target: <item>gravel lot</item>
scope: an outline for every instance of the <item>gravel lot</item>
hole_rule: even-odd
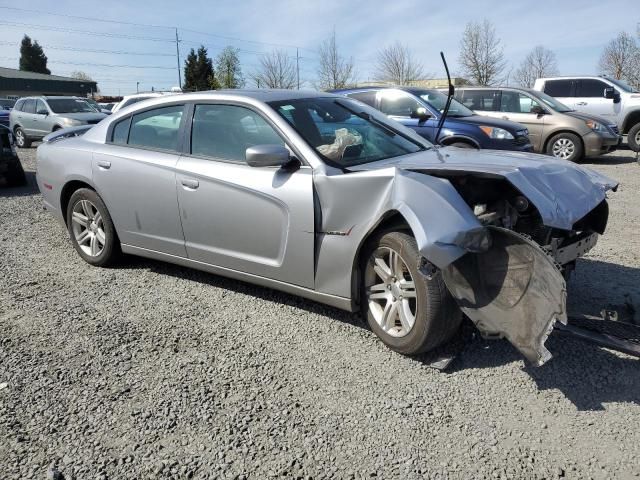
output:
[[[531,369],[507,342],[473,339],[447,373],[436,372],[419,359],[404,358],[387,350],[362,323],[359,317],[285,294],[159,262],[128,257],[117,269],[97,269],[85,264],[74,251],[63,228],[44,210],[31,173],[28,189],[0,189],[0,479],[45,478],[52,463],[67,479],[200,478],[487,478],[630,478],[640,476],[640,375],[639,360],[565,338],[552,338],[547,344],[556,357],[543,368]],[[579,266],[569,286],[569,313],[597,313],[606,305],[640,300],[640,205],[640,168],[626,149],[589,164],[623,183],[618,192],[609,196],[612,213],[607,234]],[[26,170],[34,171],[35,148],[19,152]]]

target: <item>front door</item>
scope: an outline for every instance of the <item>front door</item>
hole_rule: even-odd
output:
[[[111,215],[121,242],[125,244],[182,257],[186,256],[184,241],[178,208],[175,180],[175,168],[178,161],[181,145],[179,133],[184,109],[183,104],[147,110],[124,119],[115,125],[108,143],[98,146],[94,152],[92,168],[93,180]]]
[[[616,123],[617,112],[616,111],[616,106],[620,107],[620,103],[614,104],[613,99],[607,99],[604,95],[605,90],[610,86],[606,83],[597,79],[582,79],[577,81],[575,98],[573,107],[578,111],[607,118],[613,122],[611,123]]]
[[[305,166],[294,172],[275,167],[251,167],[245,163],[245,150],[253,145],[286,144],[275,130],[257,111],[238,105],[201,104],[194,107],[188,153],[179,159],[176,178],[178,198],[188,257],[197,261],[238,271],[310,288],[314,287],[314,220],[312,170]]]
[[[536,151],[541,151],[543,145],[542,141],[545,121],[545,114],[540,114],[532,113],[533,107],[539,107],[546,111],[547,109],[530,96],[516,91],[508,90],[503,90],[501,95],[500,104],[500,111],[498,115],[493,115],[503,119],[519,123],[528,128],[530,140]]]

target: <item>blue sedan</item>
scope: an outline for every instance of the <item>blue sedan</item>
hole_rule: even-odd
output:
[[[504,150],[533,151],[526,127],[514,122],[477,115],[462,104],[453,99],[446,119],[437,142],[435,138],[438,123],[448,97],[437,90],[407,87],[362,87],[364,88],[336,90],[332,92],[358,100],[379,110],[395,120],[411,128],[431,142],[460,147]]]

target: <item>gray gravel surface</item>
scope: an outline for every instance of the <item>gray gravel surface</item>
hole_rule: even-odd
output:
[[[387,350],[362,323],[358,316],[274,291],[170,265],[130,257],[113,270],[89,267],[74,251],[63,228],[44,210],[30,173],[30,188],[0,190],[0,478],[73,479],[194,478],[559,478],[630,478],[640,476],[640,363],[635,359],[566,338],[552,338],[547,344],[556,357],[543,368],[531,369],[506,341],[472,340],[447,374],[436,372],[419,359],[404,358]],[[640,167],[625,150],[590,163],[594,168],[623,182],[620,190],[611,196],[611,216],[608,233],[580,264],[569,288],[571,313],[596,313],[606,305],[640,300]],[[34,172],[35,148],[19,151],[26,170]]]

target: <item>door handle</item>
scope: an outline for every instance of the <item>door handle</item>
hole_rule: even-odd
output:
[[[185,178],[181,180],[181,184],[186,188],[195,190],[199,187],[199,183],[198,180]]]
[[[111,166],[111,162],[107,161],[98,161],[97,164],[99,168],[104,169],[109,169]]]
[[[587,104],[587,102],[577,102],[576,105],[579,106],[586,106]]]

